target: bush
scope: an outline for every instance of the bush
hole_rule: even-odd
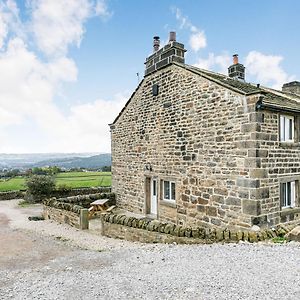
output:
[[[34,202],[42,201],[44,199],[50,196],[51,194],[55,189],[55,181],[53,177],[45,175],[34,175],[26,179],[27,193],[28,195],[27,200]]]
[[[57,191],[63,194],[69,194],[67,193],[71,192],[72,188],[65,184],[61,184],[57,187]]]

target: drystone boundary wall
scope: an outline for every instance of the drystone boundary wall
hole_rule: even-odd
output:
[[[53,220],[59,223],[65,223],[79,229],[80,227],[80,214],[76,212],[70,211],[63,209],[58,208],[45,205],[44,204],[43,211],[43,215],[46,220],[49,219]]]
[[[52,192],[51,196],[54,197],[58,198],[63,197],[68,197],[82,195],[88,195],[100,193],[109,193],[111,192],[111,188],[110,186],[108,187],[101,187],[85,188],[81,188],[66,190],[67,191],[59,190],[59,189],[53,192]]]
[[[90,203],[96,200],[101,199],[109,199],[110,205],[116,204],[115,203],[115,195],[112,193],[98,193],[96,194],[86,195],[70,196],[72,197],[57,198],[53,197],[44,201],[44,204],[50,206],[63,209],[69,210],[73,210],[74,205],[75,207],[75,211],[77,210],[76,206],[80,206],[82,208],[88,208],[90,207]]]
[[[12,191],[8,192],[0,192],[0,201],[16,199],[20,199],[24,198],[25,192],[26,191]]]
[[[84,208],[84,207],[78,204],[63,202],[64,201],[59,201],[63,199],[49,198],[51,199],[48,199],[43,202],[45,208],[45,206],[46,206],[58,209],[72,212],[79,215],[80,214],[80,210]]]
[[[106,193],[99,193],[88,195],[82,195],[74,196],[63,198],[56,199],[55,197],[50,198],[43,201],[44,217],[46,219],[52,219],[60,223],[65,223],[80,229],[88,229],[88,208],[90,207],[90,203],[96,200],[101,199],[109,199],[110,206],[115,203],[115,194],[108,192]]]
[[[134,241],[155,243],[159,242],[166,243],[174,243],[172,242],[189,244],[204,243],[227,242],[233,242],[246,241],[251,243],[261,241],[267,240],[278,237],[284,237],[294,226],[278,226],[271,229],[265,229],[255,232],[256,231],[237,230],[225,228],[210,228],[198,227],[196,228],[186,227],[169,223],[164,223],[157,220],[150,220],[145,218],[141,219],[124,215],[111,214],[102,215],[102,234],[106,236]]]
[[[58,198],[65,197],[69,197],[81,195],[87,195],[91,196],[93,194],[104,194],[102,193],[110,194],[111,192],[111,187],[101,187],[97,188],[85,188],[73,189],[65,191],[57,190],[52,192],[51,196],[54,197]],[[26,198],[26,193],[25,189],[20,191],[14,191],[0,192],[0,201],[8,200],[17,199],[29,198],[30,196],[28,194]]]

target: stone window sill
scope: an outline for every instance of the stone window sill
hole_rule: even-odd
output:
[[[295,207],[293,208],[282,208],[282,211],[280,213],[281,216],[286,216],[291,214],[300,213],[300,207]]]
[[[298,148],[300,147],[300,143],[298,142],[280,142],[279,145],[283,148]]]
[[[177,206],[175,201],[160,200],[160,204],[163,205],[174,208],[178,207]]]

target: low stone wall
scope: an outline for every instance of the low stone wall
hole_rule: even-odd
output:
[[[25,194],[25,191],[12,191],[8,192],[0,192],[0,201],[5,200],[19,199],[23,199]]]
[[[90,207],[90,203],[96,200],[101,199],[109,199],[110,205],[113,205],[115,202],[115,194],[108,192],[106,193],[99,193],[88,195],[80,195],[62,198],[57,199],[54,197],[47,199],[43,201],[44,207],[44,219],[52,219],[60,223],[66,223],[77,228],[84,229],[88,229],[89,224],[88,217],[88,208]]]
[[[50,207],[58,209],[72,212],[76,214],[80,214],[80,210],[84,208],[83,206],[76,204],[72,203],[68,203],[61,201],[63,198],[59,199],[54,198],[50,198],[43,201],[44,206]]]
[[[103,194],[111,194],[111,188],[109,187],[100,187],[98,188],[90,188],[74,189],[62,191],[63,190],[56,190],[51,193],[50,197],[56,198],[59,199],[74,197],[82,197],[84,200],[84,196],[88,196],[92,197],[92,195]],[[42,200],[34,196],[26,191],[24,198],[26,200],[30,202],[39,202]]]
[[[227,242],[236,242],[240,241],[255,242],[262,241],[278,237],[283,237],[295,226],[280,226],[270,229],[266,229],[258,231],[234,230],[226,228],[225,229],[217,228],[208,228],[198,227],[196,228],[186,227],[169,223],[163,223],[156,220],[152,220],[144,218],[140,219],[133,217],[129,217],[125,215],[119,215],[111,213],[102,216],[102,234],[109,237],[124,239],[132,241],[148,242],[153,243],[161,242],[164,243],[172,243],[172,242],[189,244],[202,243]]]
[[[43,215],[46,220],[49,219],[53,220],[59,223],[65,223],[70,225],[79,229],[80,227],[80,215],[77,213],[70,211],[69,211],[62,209],[57,208],[44,205],[43,208]]]
[[[83,195],[88,195],[100,193],[109,193],[111,192],[111,188],[110,186],[108,187],[82,188],[66,190],[67,191],[59,190],[59,189],[53,192],[52,192],[51,196],[57,198],[74,196]]]
[[[101,199],[109,199],[110,205],[114,205],[115,203],[115,195],[112,193],[95,193],[97,194],[81,195],[74,196],[61,198],[56,199],[56,201],[67,203],[80,205],[81,206],[85,208],[89,208],[90,207],[90,203],[96,200]]]

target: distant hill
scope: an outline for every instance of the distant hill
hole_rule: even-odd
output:
[[[66,168],[68,169],[73,168],[100,168],[106,166],[110,166],[111,164],[111,154],[98,154],[100,155],[96,155],[88,157],[72,157],[68,158],[54,159],[44,160],[34,164],[30,167],[35,167],[56,166]]]
[[[67,168],[100,168],[104,166],[111,166],[111,154],[107,153],[45,153],[37,154],[33,154],[0,154],[0,169],[3,168],[14,169],[12,168],[21,169],[26,169],[36,167],[55,166]]]

